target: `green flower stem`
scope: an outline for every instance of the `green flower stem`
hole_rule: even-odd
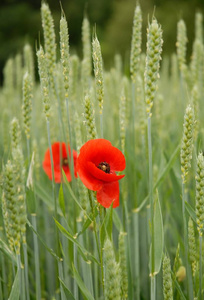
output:
[[[134,267],[135,271],[136,287],[136,299],[140,299],[140,287],[139,260],[139,224],[138,219],[139,217],[137,212],[136,211],[133,215],[134,229],[134,233],[135,251],[135,256]],[[136,81],[132,82],[132,129],[133,131],[132,138],[133,154],[135,151],[135,97],[136,85]],[[137,208],[137,203],[135,203],[135,207]]]
[[[77,253],[77,247],[75,243],[74,242],[73,248],[74,260],[74,264],[77,269],[78,264]],[[78,286],[76,282],[76,280],[74,280],[74,296],[76,300],[77,300],[79,299],[79,295]]]
[[[199,299],[203,299],[202,296],[202,233],[200,233],[199,236]]]
[[[93,288],[92,271],[92,264],[86,261],[83,260],[85,259],[80,259],[80,268],[82,276],[83,279],[85,284],[92,295],[94,295]],[[84,236],[80,235],[79,238],[79,242],[86,248],[88,244],[90,247],[89,243],[87,231],[86,231]],[[77,230],[78,228],[77,232],[80,232],[82,229],[82,219],[80,219],[77,223],[78,227]]]
[[[52,259],[51,255],[46,255],[45,259],[46,267],[46,284],[48,288],[48,293],[49,295],[53,294],[56,287],[55,278],[53,275],[56,271],[56,266],[53,262],[53,257]],[[43,215],[44,219],[45,237],[45,241],[47,245],[52,245],[52,240],[53,236],[50,233],[50,228],[51,224],[47,209],[47,208],[43,202]]]
[[[30,299],[29,292],[29,286],[28,271],[28,263],[27,248],[27,244],[25,243],[23,243],[23,247],[24,259],[24,264],[25,280],[25,284],[26,296],[26,300],[29,300]]]
[[[72,139],[71,132],[71,128],[70,121],[69,102],[67,96],[66,99],[66,107],[67,121],[68,127],[69,137],[69,141],[71,153],[70,167],[71,173],[72,182],[73,184],[75,182],[74,177],[75,179],[74,174],[74,167],[73,152],[72,153],[73,149]]]
[[[54,206],[54,213],[56,220],[57,218],[57,204],[56,191],[54,177],[55,179],[54,174],[54,167],[53,156],[51,144],[50,131],[50,126],[49,119],[47,119],[47,130],[48,138],[48,142],[50,153],[51,162],[52,178],[52,188],[53,192]]]
[[[40,300],[41,298],[41,291],[40,274],[40,268],[39,257],[38,240],[36,235],[33,231],[34,252],[35,266],[35,274],[36,292],[36,300]],[[36,216],[37,215],[33,213],[31,216],[32,225],[37,232]]]
[[[54,167],[53,156],[51,144],[50,131],[50,127],[49,120],[47,117],[47,126],[48,142],[50,153],[51,162],[52,178],[52,188],[54,204],[54,216],[57,221],[57,200],[56,191],[54,175]],[[59,236],[59,232],[57,226],[55,226],[55,231],[56,241],[57,255],[60,256]],[[58,274],[57,277],[58,279]],[[59,273],[59,270],[58,271]]]
[[[3,254],[1,256],[1,270],[2,268],[1,272],[2,280],[2,285],[4,296],[7,300],[8,298],[8,285],[10,284],[7,284],[7,280],[8,282],[6,274],[7,268],[5,266],[5,258]],[[10,271],[11,273],[11,269],[10,267]],[[2,298],[3,300],[3,297]]]
[[[19,278],[20,294],[20,300],[26,300],[25,291],[25,285],[24,278],[21,266],[21,255],[19,254],[17,254],[17,266],[19,274]]]
[[[133,294],[137,297],[134,299],[140,299],[140,279],[139,260],[139,216],[137,212],[136,211],[133,215],[134,231],[134,235],[135,251],[134,260],[135,278],[136,290],[136,294]],[[135,150],[135,99],[136,83],[134,82],[132,82],[132,129],[133,131],[132,138],[133,154]],[[135,201],[135,206],[137,209],[137,204]]]
[[[100,289],[98,288],[99,276],[98,272],[98,268],[97,264],[94,264],[94,291],[95,299],[98,299],[99,297]],[[97,257],[98,253],[98,246],[96,242],[96,240],[93,241],[94,247],[94,256]]]
[[[188,259],[188,243],[187,236],[188,238],[187,228],[187,224],[185,212],[185,203],[186,199],[185,188],[185,184],[186,183],[182,182],[182,213],[183,217],[184,233],[184,250],[186,265],[187,277],[187,281],[188,291],[189,299],[193,299],[193,293],[192,278],[190,270],[190,267]]]
[[[60,262],[59,260],[58,263],[59,277],[63,280],[64,280],[63,269],[63,261],[62,258]],[[60,292],[61,298],[62,300],[66,300],[67,299],[63,289],[62,283],[60,281]],[[79,298],[74,298],[77,299]]]
[[[151,278],[151,299],[155,299],[156,300],[156,276],[152,275]]]
[[[140,255],[139,246],[139,213],[137,212],[133,212],[133,218],[134,236],[134,251],[135,253],[134,257],[135,261],[134,263],[135,267],[136,285],[136,300],[140,300],[140,270],[139,253]]]
[[[100,126],[101,138],[103,138],[103,110],[100,114]]]
[[[135,96],[136,84],[132,82],[132,122],[133,126],[132,130],[133,128],[132,142],[131,142],[133,146],[133,150],[135,150]]]
[[[104,277],[103,260],[102,249],[100,249],[98,236],[97,233],[96,224],[96,220],[94,216],[95,214],[94,215],[94,210],[92,198],[91,192],[89,189],[88,192],[89,198],[91,210],[93,215],[93,224],[95,239],[98,253],[99,259],[100,257],[101,273],[102,283],[103,291],[104,293]]]
[[[153,178],[152,159],[152,149],[151,130],[151,115],[149,112],[148,117],[148,148],[149,168],[149,193],[150,209],[150,213],[151,233],[151,268],[150,272],[151,276],[151,300],[156,300],[156,279],[154,273],[155,264],[154,245],[154,215],[153,196]]]
[[[30,159],[30,141],[28,137],[27,139],[27,151],[28,159]]]
[[[102,283],[103,291],[103,295],[105,292],[105,282],[104,265],[104,252],[101,244],[100,246],[100,254],[101,270]],[[106,208],[103,208],[100,204],[99,208],[100,224],[100,229],[103,225],[104,219],[106,212]]]
[[[133,281],[133,272],[132,255],[132,251],[131,253],[132,245],[132,239],[130,238],[131,226],[129,220],[129,213],[127,205],[127,201],[123,201],[124,210],[123,223],[123,231],[126,232],[127,232],[127,245],[128,243],[127,249],[127,253],[128,277],[128,293],[129,299],[133,299],[133,293],[134,295],[133,286],[134,286]]]

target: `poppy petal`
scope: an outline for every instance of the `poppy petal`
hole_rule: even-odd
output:
[[[57,143],[52,144],[51,149],[52,147],[52,153],[53,157],[54,165],[60,164],[60,142],[55,142]],[[49,158],[50,156],[50,150],[49,152]]]
[[[47,165],[43,163],[43,168],[45,172],[49,178],[51,181],[52,179],[52,173],[51,164],[49,165]],[[54,172],[54,176],[55,180],[56,183],[60,183],[61,181],[61,177],[60,170],[56,170],[55,168]]]
[[[113,174],[106,173],[98,168],[95,164],[91,162],[87,162],[87,166],[88,172],[92,174],[92,176],[93,176],[98,179],[108,182],[116,181],[123,178],[126,175],[121,175],[117,176],[117,175],[113,173]]]
[[[82,165],[80,167],[80,163],[78,159],[77,162],[77,171],[80,178],[84,185],[89,189],[95,191],[97,191],[102,187],[103,183],[102,181],[94,177],[93,177],[91,173],[87,172],[86,168]]]
[[[118,181],[116,181],[114,182],[104,184],[100,190],[98,191],[96,196],[97,198],[97,200],[103,207],[108,208],[109,208],[113,201],[113,208],[117,208],[115,207],[119,206],[119,185]]]
[[[65,143],[56,142],[50,147],[52,147],[52,151],[54,168],[54,173],[55,181],[56,183],[60,183],[62,178],[61,169],[60,157],[65,158],[67,158],[67,147]],[[51,157],[49,148],[45,153],[43,164],[43,169],[51,181],[52,179],[51,158]],[[71,175],[70,171],[69,166],[62,166],[65,173],[68,181],[71,181]],[[74,149],[73,151],[74,169],[74,173],[75,177],[77,177],[76,166],[77,157],[77,153]],[[70,147],[68,144],[68,147],[69,157],[71,153]]]
[[[113,147],[111,143],[107,140],[103,139],[93,139],[95,140],[90,140],[82,146],[82,147],[80,151],[81,158],[85,161],[90,161],[97,165],[102,162],[104,161],[110,164],[111,170],[114,171],[120,171],[124,170],[126,165],[125,160],[125,158],[123,154],[120,150],[115,147]]]

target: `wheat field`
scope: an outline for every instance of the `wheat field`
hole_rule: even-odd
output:
[[[61,13],[60,32],[55,32],[55,23],[48,4],[42,2],[41,11],[43,34],[43,42],[37,42],[36,50],[27,43],[20,53],[5,62],[3,85],[0,89],[1,140],[0,145],[1,160],[0,171],[1,216],[0,247],[0,299],[21,300],[38,299],[103,299],[107,300],[172,299],[203,299],[203,270],[204,180],[203,136],[204,132],[204,105],[203,101],[204,71],[203,15],[199,12],[195,16],[195,36],[190,59],[186,58],[188,34],[184,20],[180,20],[177,25],[177,41],[173,55],[163,55],[162,26],[153,14],[148,20],[146,52],[141,51],[143,21],[140,5],[136,5],[133,22],[131,52],[127,66],[119,54],[114,55],[112,67],[108,70],[104,68],[103,55],[96,29],[93,31],[85,15],[82,26],[82,58],[73,53],[69,46],[69,32],[65,13]],[[57,34],[60,42],[56,44]]]

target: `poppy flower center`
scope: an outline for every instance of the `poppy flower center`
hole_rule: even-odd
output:
[[[103,162],[99,163],[100,164],[96,167],[98,168],[105,172],[106,173],[110,173],[110,165],[106,162]]]
[[[68,159],[67,158],[63,158],[62,161],[62,165],[64,166],[68,166]]]

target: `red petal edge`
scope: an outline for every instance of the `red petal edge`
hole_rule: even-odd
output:
[[[104,184],[100,190],[98,191],[97,192],[97,200],[103,207],[108,208],[109,208],[113,201],[113,208],[115,208],[119,206],[119,184],[117,180],[116,182],[108,183]]]
[[[56,142],[51,146],[52,148],[53,159],[54,165],[54,179],[56,183],[60,183],[62,180],[62,178],[60,170],[60,145],[61,143],[62,151],[62,158],[67,157],[66,144],[63,142]],[[49,148],[48,148],[45,153],[44,160],[42,165],[45,172],[49,178],[51,181],[52,179],[51,160],[50,156],[50,152]],[[73,148],[73,152],[74,168],[74,176],[77,177],[76,166],[77,157],[77,153]],[[63,167],[65,173],[68,181],[70,182],[71,180],[71,173],[69,169],[69,167]],[[68,145],[69,157],[70,155],[70,146]]]

